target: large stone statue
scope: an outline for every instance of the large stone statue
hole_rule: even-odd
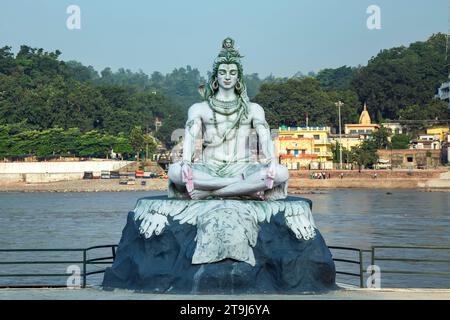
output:
[[[113,266],[106,270],[103,283],[104,288],[122,288],[161,293],[298,293],[308,291],[321,291],[335,288],[335,268],[331,254],[315,225],[311,212],[312,204],[311,200],[295,197],[287,197],[288,170],[279,164],[275,155],[270,132],[262,107],[249,101],[246,92],[240,55],[234,47],[234,42],[230,37],[223,41],[221,51],[215,61],[208,85],[199,91],[205,100],[190,107],[187,120],[181,161],[173,163],[169,169],[168,196],[140,198],[134,210],[129,213],[127,225],[124,229]]]
[[[263,108],[257,104],[249,101],[246,91],[241,56],[234,46],[234,41],[228,38],[223,41],[222,49],[215,61],[208,85],[200,89],[204,101],[191,106],[188,112],[183,149],[183,160],[170,166],[169,173],[169,197],[189,197],[193,199],[239,197],[256,198],[266,200],[285,199],[287,190],[288,171],[286,167],[279,165],[274,153],[274,149],[269,127],[266,121]],[[252,137],[250,133],[253,128],[256,132],[264,159],[256,162],[252,156],[251,143]],[[193,161],[197,139],[201,139],[203,147],[201,160],[197,163]]]

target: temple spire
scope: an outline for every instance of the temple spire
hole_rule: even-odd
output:
[[[371,124],[371,119],[369,114],[367,110],[367,105],[365,101],[363,111],[361,113],[359,120],[359,124]]]

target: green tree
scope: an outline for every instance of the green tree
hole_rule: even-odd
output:
[[[377,149],[375,148],[375,144],[368,140],[364,140],[359,146],[355,147],[353,147],[351,151],[352,153],[352,158],[355,163],[358,164],[359,168],[363,166],[367,168],[368,167],[372,166],[378,162],[378,158]]]
[[[390,144],[389,141],[390,134],[388,130],[384,127],[380,127],[379,129],[374,132],[367,142],[367,144],[371,144],[374,150],[375,149],[387,149]]]
[[[380,111],[383,117],[389,119],[395,119],[400,115],[400,111],[415,104],[423,107],[428,104],[436,92],[441,83],[446,81],[448,76],[446,57],[446,34],[439,33],[431,36],[426,42],[416,42],[407,47],[397,47],[381,51],[378,55],[370,60],[367,66],[358,69],[352,81],[352,85],[359,97],[361,102],[366,102],[375,115]]]
[[[353,155],[352,151],[344,147],[342,147],[342,162],[345,163],[352,163],[353,161]],[[339,142],[334,143],[336,144],[332,144],[331,149],[332,149],[333,157],[333,162],[336,163],[340,163],[340,146]]]
[[[111,143],[110,139],[102,137],[102,134],[95,130],[92,130],[80,136],[79,141],[79,148],[78,155],[84,157],[95,157],[104,158],[110,152],[111,148]]]
[[[411,105],[399,111],[398,115],[400,119],[407,120],[429,120],[450,119],[450,111],[448,105],[445,101],[437,100],[433,100],[424,106],[416,104]]]
[[[299,126],[306,125],[306,115],[308,115],[310,126],[338,126],[338,109],[334,104],[339,100],[344,102],[341,112],[342,123],[354,123],[357,118],[357,111],[359,103],[358,98],[355,93],[350,90],[340,91],[326,91],[321,88],[319,81],[310,77],[299,79],[290,79],[284,82],[272,83],[264,83],[261,87],[259,94],[255,98],[255,102],[259,103],[265,110],[267,120],[272,127],[276,127],[283,123],[290,122],[295,123]]]
[[[145,135],[144,133],[144,139],[143,143],[145,147],[145,156],[146,160],[148,159],[150,155],[154,154],[155,150],[156,152],[157,145],[157,141],[155,137],[151,134],[150,133],[146,133]]]
[[[143,127],[137,126],[132,129],[132,130],[130,134],[130,143],[132,147],[136,154],[136,161],[139,162],[139,158],[140,152],[143,149],[145,140],[144,139],[144,134],[142,128]]]
[[[409,147],[410,140],[410,136],[405,134],[396,134],[395,136],[394,134],[391,140],[391,145],[392,149],[408,149]]]
[[[128,158],[133,152],[133,148],[131,145],[129,136],[126,135],[122,132],[116,136],[112,146],[113,151],[120,154],[122,159],[125,158],[123,157]]]
[[[335,69],[329,68],[323,69],[319,71],[316,77],[319,81],[322,88],[326,90],[346,90],[351,89],[351,82],[356,72],[357,68],[347,67],[349,66],[343,66]]]

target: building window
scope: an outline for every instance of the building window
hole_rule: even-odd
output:
[[[350,134],[357,134],[357,130],[350,130]]]
[[[320,148],[314,148],[314,152],[316,153],[320,153]]]
[[[314,135],[314,139],[317,140],[321,139],[320,138],[320,135]]]
[[[406,158],[407,158],[407,162],[412,163],[413,161],[413,156],[411,155],[407,155]]]

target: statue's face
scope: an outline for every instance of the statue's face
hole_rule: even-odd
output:
[[[236,64],[220,64],[218,68],[217,78],[219,86],[220,87],[224,89],[229,89],[234,88],[238,80],[238,68]]]

